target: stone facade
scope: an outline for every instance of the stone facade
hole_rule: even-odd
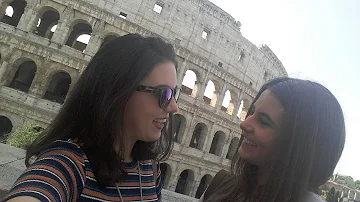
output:
[[[138,33],[145,36],[160,36],[174,45],[178,63],[178,85],[182,85],[185,76],[192,71],[197,77],[192,87],[184,86],[179,103],[179,112],[175,117],[177,130],[175,135],[176,141],[172,155],[162,166],[162,170],[165,175],[164,185],[167,190],[174,191],[193,197],[200,195],[217,171],[229,168],[231,155],[235,154],[241,131],[239,125],[256,93],[264,82],[272,78],[287,75],[285,68],[270,48],[265,45],[257,47],[241,35],[239,22],[211,2],[204,0],[164,0],[160,1],[152,0],[78,0],[74,1],[60,0],[0,0],[0,133],[10,133],[27,120],[32,120],[40,127],[44,128],[49,124],[61,107],[68,93],[76,82],[89,61],[103,43],[115,37],[130,33]],[[210,81],[214,86],[214,95],[210,98],[203,95]],[[229,106],[222,106],[226,92],[231,95]],[[82,42],[77,38],[81,35],[88,35],[91,39],[87,42]]]

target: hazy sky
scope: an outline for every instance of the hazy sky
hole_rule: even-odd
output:
[[[267,44],[282,62],[291,77],[304,78],[319,82],[328,88],[338,99],[344,111],[347,130],[346,145],[341,159],[336,171],[342,174],[350,175],[354,178],[360,180],[360,135],[356,125],[360,115],[360,59],[359,55],[360,41],[360,0],[354,0],[271,0],[210,0],[242,23],[241,31],[244,36],[256,45]]]

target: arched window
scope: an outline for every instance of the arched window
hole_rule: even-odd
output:
[[[36,31],[34,32],[38,35],[46,38],[51,39],[56,29],[60,16],[57,10],[50,8],[50,10],[48,10],[42,14],[42,15],[39,19]]]
[[[207,174],[208,175],[203,176],[201,180],[195,196],[195,198],[198,198],[199,199],[206,189],[210,183],[212,179],[211,175]]]
[[[183,133],[184,135],[186,125],[186,121],[185,117],[179,114],[175,114],[173,123],[174,123],[173,127],[174,135],[175,142],[180,143],[183,137]]]
[[[166,163],[161,163],[160,165],[161,175],[161,179],[163,186],[163,188],[167,188],[168,184],[172,174],[172,170],[170,165]]]
[[[192,138],[189,146],[197,149],[202,150],[204,143],[207,131],[207,129],[206,125],[202,123],[198,123],[195,128],[193,132]]]
[[[205,90],[203,99],[205,103],[206,103],[214,107],[215,107],[217,100],[217,93],[215,93],[216,89],[214,84],[210,79],[208,82]]]
[[[71,82],[71,78],[68,73],[63,72],[59,72],[53,76],[51,81],[44,96],[44,98],[48,100],[53,101],[60,103],[63,103],[68,92]]]
[[[226,157],[228,159],[232,159],[235,154],[237,150],[237,148],[239,144],[239,138],[235,137],[231,140],[231,141]]]
[[[23,15],[25,7],[26,7],[27,3],[25,0],[13,0],[6,9],[3,17],[1,21],[5,23],[16,27],[18,24],[22,15]]]
[[[34,62],[30,60],[30,61],[23,62],[19,67],[15,74],[15,75],[9,87],[16,89],[17,89],[24,92],[28,92],[33,80],[36,73],[37,69],[35,62]]]
[[[233,104],[231,92],[228,89],[225,93],[224,99],[222,105],[221,110],[229,114],[230,115],[232,115],[234,108],[234,104]]]
[[[178,181],[175,191],[175,192],[187,195],[189,195],[191,190],[191,186],[193,182],[194,178],[194,172],[190,170],[184,170],[180,175]]]
[[[82,52],[84,52],[91,37],[92,31],[92,27],[87,23],[79,22],[72,27],[72,30],[66,43],[67,46],[73,47],[73,48]]]
[[[249,105],[250,105],[248,100],[247,99],[243,99],[241,102],[238,112],[237,116],[239,117],[241,121],[244,121],[246,117],[247,111],[248,113]]]
[[[12,130],[13,126],[11,120],[8,118],[4,116],[1,116],[0,114],[0,141],[4,140],[7,136]]]
[[[194,71],[190,70],[187,70],[185,74],[185,76],[182,83],[182,93],[186,94],[193,97],[196,97],[197,91],[197,77]]]
[[[225,136],[224,132],[220,131],[217,131],[214,136],[209,153],[216,154],[214,155],[221,156],[222,150],[224,146],[225,140]]]

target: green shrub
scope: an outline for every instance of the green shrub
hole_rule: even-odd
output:
[[[6,143],[6,144],[20,148],[24,149],[33,142],[44,129],[40,127],[38,127],[35,123],[31,122],[25,122],[24,124],[20,126],[7,138]]]

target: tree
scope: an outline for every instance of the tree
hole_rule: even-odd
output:
[[[44,129],[36,125],[35,123],[31,122],[25,122],[24,124],[20,126],[10,135],[6,141],[6,144],[17,147],[21,148],[26,149],[26,147],[32,143]]]
[[[356,189],[360,190],[360,180],[356,180],[355,183],[355,185]]]
[[[336,183],[347,186],[353,189],[356,189],[356,184],[351,176],[338,176],[335,181]]]

